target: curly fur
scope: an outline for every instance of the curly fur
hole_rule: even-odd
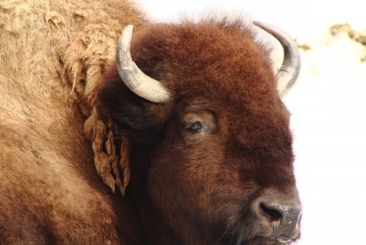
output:
[[[123,27],[133,22],[137,27],[145,22],[142,14],[128,1],[76,1],[46,0],[38,1],[6,0],[0,2],[0,143],[1,147],[0,160],[0,194],[1,198],[0,213],[0,244],[121,244],[124,239],[121,239],[123,218],[117,205],[118,195],[112,196],[101,182],[90,163],[94,160],[97,171],[107,185],[114,190],[116,184],[123,190],[125,185],[118,166],[120,161],[113,140],[113,134],[110,128],[114,126],[98,112],[96,100],[98,83],[106,67],[114,58],[117,38]],[[85,139],[85,135],[92,141],[92,145]]]

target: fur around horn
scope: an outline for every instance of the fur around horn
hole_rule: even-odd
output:
[[[129,24],[123,31],[121,35],[118,43],[117,52],[117,68],[119,75],[126,86],[133,92],[139,96],[143,98],[152,102],[158,103],[162,103],[166,101],[170,98],[170,94],[168,90],[158,81],[150,77],[145,74],[140,70],[132,59],[130,51],[130,45],[132,37],[133,26]]]
[[[277,83],[277,89],[281,97],[285,96],[294,84],[298,77],[300,70],[300,56],[299,51],[296,44],[290,36],[282,30],[272,25],[260,22],[255,21],[254,24],[269,33],[273,36],[279,41],[282,46],[284,50],[284,60],[281,67],[279,71],[276,75]]]

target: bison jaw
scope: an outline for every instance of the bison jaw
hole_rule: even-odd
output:
[[[139,96],[143,98],[152,102],[159,103],[165,102],[170,98],[170,94],[168,90],[158,81],[148,76],[141,71],[132,59],[130,51],[130,47],[132,36],[133,26],[129,24],[123,31],[121,35],[118,43],[117,52],[117,68],[119,75],[126,86],[133,92]]]

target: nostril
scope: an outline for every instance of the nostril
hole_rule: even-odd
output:
[[[302,211],[302,207],[296,190],[286,193],[267,190],[269,191],[263,193],[253,204],[253,213],[258,217],[258,222],[263,228],[263,232],[268,238],[273,240],[273,244],[288,244],[296,240],[300,235],[300,223]]]
[[[282,218],[282,213],[277,210],[270,207],[269,207],[263,203],[260,203],[260,207],[261,209],[264,213],[269,218],[271,223],[278,223],[280,222]]]

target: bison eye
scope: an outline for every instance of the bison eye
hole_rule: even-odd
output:
[[[196,140],[208,135],[215,131],[216,129],[215,119],[212,113],[213,112],[201,110],[203,111],[200,111],[188,112],[183,115],[181,127],[184,136],[186,140]]]
[[[186,126],[186,130],[190,132],[191,133],[197,133],[201,131],[204,127],[201,123],[201,122],[196,121],[196,122],[191,123]]]

